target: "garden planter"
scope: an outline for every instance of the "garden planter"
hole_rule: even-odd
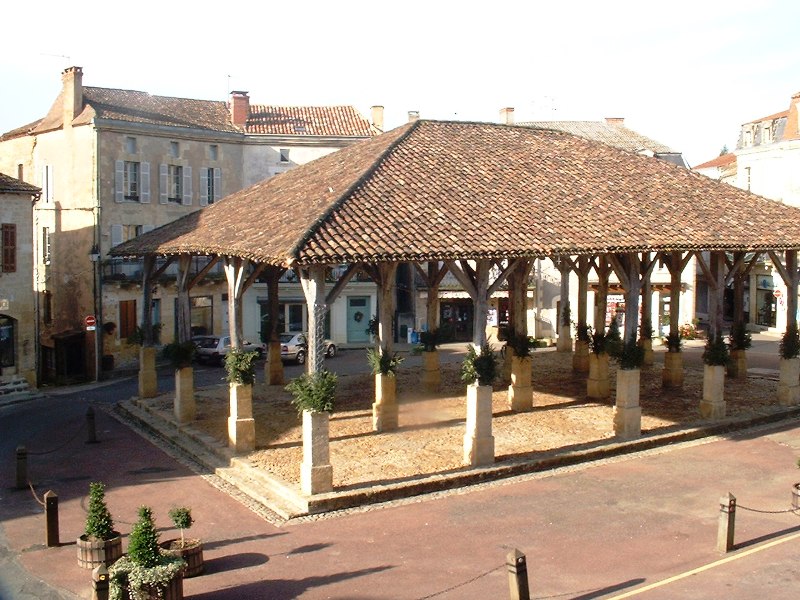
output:
[[[328,492],[332,491],[332,468],[330,464],[329,435],[329,428],[330,412],[314,412],[306,410],[302,412],[303,424],[303,461],[301,465],[301,490],[308,495]]]
[[[700,404],[700,414],[702,418],[715,420],[724,418],[726,413],[726,408],[724,396],[725,366],[705,365],[704,368],[703,391],[703,398]]]
[[[623,440],[628,440],[640,437],[641,433],[640,381],[640,369],[625,370],[621,369],[617,371],[616,395],[613,420],[615,436]]]
[[[589,377],[587,381],[587,397],[595,399],[605,399],[610,397],[609,366],[609,355],[604,352],[599,354],[591,353],[589,356]]]
[[[800,358],[793,358],[789,359],[780,359],[779,364],[779,373],[778,396],[779,403],[784,406],[791,406],[800,403]]]
[[[466,431],[464,437],[464,465],[475,466],[490,464],[494,463],[494,438],[492,434],[492,386],[486,386],[475,384],[467,385],[467,404]]]
[[[196,411],[193,381],[193,367],[184,367],[175,370],[175,389],[174,414],[177,421],[182,424],[190,422],[194,420]]]
[[[423,361],[422,381],[424,390],[430,393],[437,393],[440,389],[441,379],[440,364],[438,351],[426,351],[422,353]]]
[[[201,574],[204,570],[203,547],[201,540],[185,540],[185,545],[181,546],[180,539],[166,540],[160,544],[164,554],[181,558],[186,562],[186,566],[182,569],[181,574],[183,578],[190,578]]]
[[[76,540],[78,564],[81,568],[93,569],[101,565],[109,566],[122,556],[122,537],[117,533],[115,537],[105,540],[87,539],[87,535],[82,535]]]
[[[734,378],[747,378],[747,366],[746,351],[742,349],[737,349],[730,352],[731,357],[731,361],[727,367],[727,376]]]
[[[179,574],[165,584],[157,584],[145,585],[140,590],[145,594],[144,598],[148,600],[183,600],[184,596],[183,591],[183,577]],[[129,588],[123,588],[123,593],[122,597],[126,598],[130,597],[130,592]]]
[[[508,405],[509,409],[519,412],[531,410],[533,405],[533,399],[531,383],[531,371],[532,359],[530,356],[524,357],[513,356],[511,363],[511,384],[508,388]]]
[[[662,373],[662,385],[666,388],[682,388],[684,375],[683,372],[683,356],[681,352],[667,352],[665,355],[664,369]]]
[[[575,343],[575,349],[572,360],[573,362],[573,371],[585,373],[589,371],[589,345],[587,340],[577,340]]]
[[[398,405],[396,399],[396,377],[393,375],[379,373],[375,375],[375,401],[373,405],[373,427],[374,431],[384,431],[397,429],[398,425]]]

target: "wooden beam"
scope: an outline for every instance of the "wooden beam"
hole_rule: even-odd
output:
[[[188,289],[190,290],[198,284],[213,267],[215,265],[219,262],[220,258],[219,256],[214,256],[196,275],[188,284]]]
[[[446,264],[449,270],[464,288],[473,301],[477,298],[477,291],[474,283],[474,279],[458,265],[454,262],[447,260]]]
[[[347,267],[345,271],[335,284],[327,295],[325,301],[328,306],[332,305],[352,278],[358,273],[360,269],[359,265],[355,263],[351,263]]]

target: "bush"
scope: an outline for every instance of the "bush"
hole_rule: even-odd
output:
[[[247,352],[232,349],[227,352],[224,360],[224,364],[227,376],[226,377],[227,383],[253,385],[255,381],[255,366],[254,362],[258,356],[258,352],[255,351]]]
[[[644,319],[643,317],[640,327],[640,338],[644,340],[652,339],[654,331],[651,323],[650,319]]]
[[[730,358],[728,346],[720,333],[715,336],[710,336],[706,344],[702,357],[705,364],[711,366],[725,366],[730,362]]]
[[[779,347],[780,354],[782,358],[787,359],[797,358],[800,354],[800,334],[796,325],[792,326],[790,325],[787,329],[782,338]]]
[[[300,414],[304,411],[317,412],[333,412],[337,379],[336,375],[326,370],[309,374],[304,374],[290,382],[285,389],[294,395],[292,402]]]
[[[585,325],[578,327],[576,324],[576,331],[577,339],[584,342],[591,342],[592,336],[592,329],[590,325]]]
[[[589,340],[589,347],[592,353],[596,354],[600,354],[606,351],[606,344],[607,338],[606,334],[601,332],[591,333],[591,336]]]
[[[680,352],[682,345],[682,338],[680,333],[676,334],[669,333],[666,337],[666,343],[669,352]]]
[[[462,364],[461,372],[462,380],[469,384],[478,383],[478,385],[492,385],[498,374],[498,362],[497,357],[488,340],[481,348],[481,354],[477,353],[473,345],[469,345],[467,355]]]
[[[169,361],[173,368],[177,370],[190,366],[196,350],[195,344],[189,340],[185,342],[173,342],[164,346],[162,353],[165,358]]]
[[[366,335],[377,336],[379,332],[379,322],[377,316],[374,314],[368,322],[368,326],[365,331]]]
[[[622,338],[620,333],[619,324],[616,318],[612,318],[606,335],[605,346],[605,350],[611,357],[618,358],[621,354],[623,346]]]
[[[518,334],[512,330],[508,332],[507,346],[512,349],[515,356],[522,358],[530,356],[533,346],[530,337],[524,334]]]
[[[623,344],[617,357],[620,369],[625,370],[631,370],[640,369],[644,361],[644,350],[634,339],[630,339]]]
[[[138,520],[134,525],[130,535],[127,555],[133,563],[146,568],[154,567],[159,565],[161,556],[158,543],[159,539],[159,535],[156,529],[152,514],[151,508],[146,506],[140,506],[138,513]]]
[[[746,350],[750,348],[752,344],[752,335],[748,332],[744,323],[736,323],[731,328],[729,338],[730,350]]]
[[[395,376],[397,369],[404,358],[400,357],[398,353],[389,353],[385,347],[379,350],[372,348],[367,348],[367,360],[373,374],[380,374],[384,375]]]
[[[433,330],[419,332],[419,338],[425,352],[433,352],[441,342],[438,329],[431,329]]]
[[[85,529],[86,538],[94,538],[98,540],[107,540],[115,537],[114,525],[112,517],[106,505],[104,493],[105,486],[99,482],[94,482],[89,484],[89,503]]]
[[[696,326],[693,324],[687,323],[679,326],[679,334],[682,339],[693,340],[698,337],[698,332]]]

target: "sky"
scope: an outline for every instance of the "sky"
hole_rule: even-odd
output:
[[[60,72],[71,64],[83,67],[85,85],[138,90],[160,95],[225,100],[230,90],[248,90],[252,103],[276,105],[353,105],[369,118],[371,105],[384,105],[386,129],[402,125],[412,109],[423,118],[498,122],[501,107],[515,107],[515,120],[602,120],[606,117],[624,117],[626,126],[684,153],[691,166],[716,157],[724,145],[733,150],[742,123],[788,109],[792,95],[800,90],[800,3],[795,0],[677,0],[661,3],[627,0],[536,2],[346,0],[332,1],[302,0],[217,3],[139,0],[135,3],[30,0],[5,11],[6,26],[0,41],[0,131],[7,131],[44,116],[60,90]]]

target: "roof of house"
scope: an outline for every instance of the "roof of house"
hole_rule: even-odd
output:
[[[724,168],[736,162],[736,154],[729,152],[694,167],[695,170],[718,167],[716,168]]]
[[[319,107],[303,106],[271,106],[251,104],[246,124],[246,132],[254,134],[366,137],[374,136],[374,131],[370,123],[353,106],[323,106]]]
[[[630,152],[637,152],[643,150],[649,150],[657,154],[676,154],[676,151],[663,144],[636,132],[620,124],[596,121],[530,121],[519,123],[520,126],[533,127],[541,129],[551,129],[568,133],[589,139],[605,143]]]
[[[37,187],[3,173],[0,173],[0,193],[19,193],[24,194],[37,195],[42,191]]]
[[[762,121],[771,120],[788,117],[789,113],[789,110],[785,110],[778,113],[776,113],[763,117],[749,121],[742,125],[745,125],[762,122]]]
[[[712,249],[737,250],[800,248],[800,210],[738,189],[680,167],[560,131],[491,124],[420,120],[341,150],[239,191],[208,207],[115,247],[110,253],[121,257],[148,254],[209,254],[235,256],[273,265],[527,257],[622,252]]]

